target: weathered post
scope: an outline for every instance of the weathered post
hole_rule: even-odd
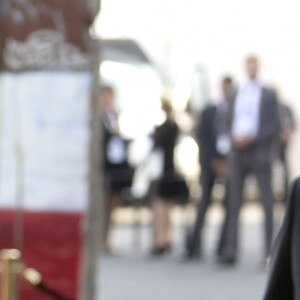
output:
[[[96,40],[91,40],[91,56],[92,87],[90,106],[90,131],[89,182],[89,204],[85,221],[85,235],[83,257],[83,265],[81,277],[82,278],[81,293],[80,300],[96,300],[97,293],[100,289],[96,282],[99,269],[98,259],[100,251],[101,227],[104,208],[103,180],[101,171],[102,167],[101,152],[102,135],[101,126],[101,117],[99,103],[100,80],[99,76],[100,56],[100,41]],[[94,14],[98,12],[100,8],[100,0],[89,0],[89,8]]]
[[[5,143],[5,152],[1,152],[0,179],[0,249],[16,248],[21,251],[24,264],[34,268],[40,272],[47,287],[63,297],[78,298],[85,300],[95,300],[97,261],[97,244],[100,239],[101,189],[100,166],[100,149],[101,136],[99,114],[97,106],[99,78],[99,43],[89,37],[89,31],[100,8],[100,0],[46,0],[42,1],[24,0],[0,0],[0,96],[4,126],[6,129],[0,137],[0,143]],[[21,298],[34,300],[49,299],[42,291],[23,283],[20,289]],[[22,186],[22,192],[12,192],[12,187]],[[14,173],[18,165],[23,167],[19,175]],[[3,176],[3,170],[10,171],[9,176]],[[77,294],[78,276],[81,280]],[[81,239],[83,231],[83,246],[81,249]],[[80,273],[77,272],[80,260]]]

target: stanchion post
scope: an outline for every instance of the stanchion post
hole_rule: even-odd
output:
[[[16,300],[17,282],[17,278],[19,270],[19,264],[21,256],[21,252],[15,249],[10,249],[12,250],[3,250],[0,252],[1,266],[1,300]]]

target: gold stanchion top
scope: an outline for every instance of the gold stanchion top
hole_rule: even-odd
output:
[[[28,269],[23,270],[23,276],[30,284],[34,286],[38,286],[42,281],[42,277],[40,273],[34,269],[30,268],[26,268]]]
[[[21,252],[19,250],[15,249],[5,249],[0,251],[0,259],[4,261],[19,261],[21,257]]]

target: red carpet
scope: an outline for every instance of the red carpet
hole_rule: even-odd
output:
[[[67,213],[25,212],[23,218],[24,222],[23,235],[22,260],[27,267],[34,268],[42,274],[44,283],[51,289],[70,299],[76,299],[77,289],[81,239],[81,214]],[[14,211],[0,211],[0,249],[10,248],[13,247]],[[21,300],[52,300],[57,298],[48,295],[32,287],[22,279],[21,284]]]

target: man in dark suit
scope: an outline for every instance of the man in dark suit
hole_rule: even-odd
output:
[[[266,290],[263,299],[266,300],[280,300],[284,299],[289,300],[300,300],[300,240],[299,236],[300,226],[300,208],[299,204],[300,190],[300,180],[298,177],[290,187],[289,192],[284,220],[273,247],[269,267],[269,276]]]
[[[225,126],[228,104],[228,100],[232,93],[233,88],[232,79],[229,77],[225,77],[222,81],[222,87],[223,99],[219,104],[206,107],[202,112],[197,133],[197,140],[200,150],[200,157],[201,173],[200,182],[202,190],[202,198],[198,205],[196,221],[190,233],[188,233],[186,249],[186,255],[187,259],[192,259],[193,257],[201,255],[201,233],[207,210],[210,206],[213,187],[217,177],[225,176],[226,168],[225,158],[229,149],[228,138],[222,130]],[[221,234],[220,242],[217,251],[219,254],[222,250],[222,245],[223,239]]]
[[[231,264],[235,263],[237,254],[238,220],[243,197],[243,187],[246,176],[251,173],[256,177],[260,191],[265,217],[265,255],[268,256],[272,240],[273,232],[273,209],[274,199],[271,184],[272,145],[279,133],[280,126],[279,111],[276,93],[272,90],[265,87],[258,81],[257,77],[259,69],[259,63],[256,57],[252,56],[246,60],[246,71],[248,78],[248,82],[240,88],[238,92],[232,101],[229,109],[228,126],[231,138],[232,147],[229,157],[229,192],[227,216],[227,223],[223,256],[220,259],[220,263]]]
[[[284,102],[279,103],[279,108],[281,123],[280,134],[278,138],[278,146],[277,144],[278,157],[282,165],[284,172],[284,191],[282,199],[285,202],[290,181],[290,175],[287,155],[288,150],[291,140],[293,133],[295,130],[295,120],[291,108]]]

